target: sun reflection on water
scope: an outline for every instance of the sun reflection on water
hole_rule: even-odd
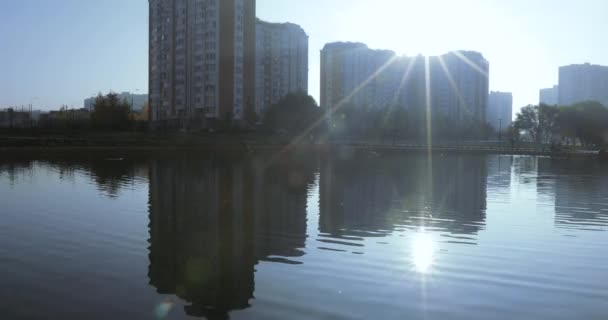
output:
[[[432,237],[428,234],[422,230],[414,235],[412,242],[412,259],[414,267],[417,272],[425,274],[430,272],[433,264],[434,258],[435,245]]]

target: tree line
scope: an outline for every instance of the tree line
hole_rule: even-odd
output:
[[[495,132],[485,121],[475,120],[470,117],[463,123],[439,114],[428,113],[423,109],[398,106],[383,108],[360,107],[346,104],[334,110],[330,110],[319,106],[313,97],[303,92],[289,94],[264,110],[262,114],[257,114],[252,110],[246,112],[244,121],[236,126],[232,118],[224,119],[222,129],[231,130],[238,126],[246,128],[250,131],[262,131],[273,134],[311,138],[323,137],[346,141],[367,141],[371,142],[390,141],[395,142],[401,140],[425,142],[430,139],[450,141],[487,139],[494,136]],[[608,109],[597,102],[583,102],[570,106],[529,105],[521,109],[511,127],[506,130],[507,135],[512,142],[526,139],[536,144],[556,144],[594,146],[603,146],[608,144]],[[134,114],[129,101],[120,100],[117,94],[109,93],[105,95],[99,94],[95,100],[93,108],[86,117],[78,116],[77,110],[61,109],[55,117],[55,126],[61,131],[87,130],[110,131],[124,131],[135,127],[137,123],[146,129],[148,107],[144,107],[141,115]]]
[[[293,93],[286,96],[275,104],[266,109],[263,115],[263,122],[265,128],[274,132],[292,135],[321,135],[339,140],[362,141],[389,141],[396,142],[397,140],[424,141],[429,138],[446,140],[461,139],[477,139],[489,137],[493,131],[484,121],[471,120],[467,123],[458,125],[449,117],[436,114],[428,114],[421,109],[409,109],[402,106],[395,106],[384,108],[363,107],[345,104],[334,110],[330,110],[318,106],[314,98],[304,93]]]
[[[511,135],[512,139],[518,139],[523,135],[536,144],[554,144],[592,146],[603,146],[608,144],[608,108],[597,102],[591,101],[587,101],[568,106],[552,106],[544,104],[525,106],[517,115],[511,129]]]

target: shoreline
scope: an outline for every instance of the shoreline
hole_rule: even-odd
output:
[[[238,144],[225,144],[217,143],[168,145],[164,144],[154,145],[67,145],[33,146],[0,146],[0,154],[5,155],[33,154],[82,153],[98,153],[121,154],[125,153],[144,154],[167,153],[167,152],[222,153],[250,154],[272,152],[312,152],[324,154],[356,153],[371,156],[430,153],[435,155],[448,154],[510,155],[537,156],[560,158],[595,158],[600,159],[600,153],[596,151],[553,151],[524,148],[509,148],[466,146],[441,146],[433,147],[429,150],[428,146],[398,145],[369,145],[347,144],[270,144],[246,143]]]

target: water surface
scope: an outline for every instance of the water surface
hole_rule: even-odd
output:
[[[558,160],[546,158],[498,156],[386,156],[343,154],[335,157],[303,155],[200,156],[191,153],[117,158],[97,156],[79,160],[41,157],[0,160],[0,314],[9,319],[407,319],[607,319],[608,311],[608,166],[592,160]]]

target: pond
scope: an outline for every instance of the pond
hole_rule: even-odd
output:
[[[389,156],[342,154],[327,157],[308,154],[202,155],[177,152],[170,154],[117,157],[90,155],[86,157],[31,157],[0,160],[0,313],[7,319],[463,319],[604,319],[608,318],[608,166],[593,160],[565,160],[531,157],[459,155],[411,155]]]

